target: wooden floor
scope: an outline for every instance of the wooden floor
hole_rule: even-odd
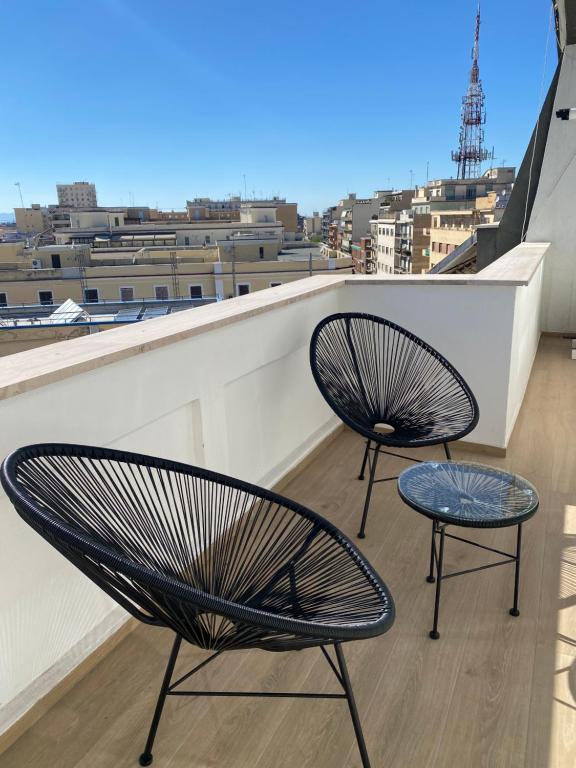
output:
[[[514,579],[511,565],[445,582],[439,641],[429,640],[434,588],[425,582],[430,524],[400,502],[393,483],[377,485],[364,551],[387,582],[397,602],[397,621],[387,636],[345,646],[373,768],[575,768],[576,757],[576,362],[570,360],[567,341],[544,337],[507,458],[493,458],[454,449],[455,457],[471,458],[509,468],[531,480],[539,488],[542,509],[525,527],[520,618],[509,617]],[[344,702],[231,699],[194,700],[174,697],[168,700],[155,748],[155,766],[166,768],[343,768],[361,766]],[[134,765],[143,745],[171,641],[169,631],[140,626],[0,758],[0,768],[122,768]],[[356,533],[365,485],[356,479],[362,448],[360,439],[346,430],[284,492],[330,518],[352,536]],[[198,675],[205,687],[333,691],[331,673],[318,650],[279,655],[255,651],[226,655]],[[446,567],[471,567],[485,559],[480,550],[449,541]],[[513,530],[478,532],[478,540],[500,547],[512,547]],[[180,658],[190,664],[205,656],[190,646]],[[427,449],[418,456],[440,456],[436,449]]]

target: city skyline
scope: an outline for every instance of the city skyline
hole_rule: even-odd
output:
[[[102,0],[81,9],[66,0],[61,9],[67,20],[68,49],[60,39],[59,19],[49,8],[38,7],[32,17],[11,1],[5,12],[7,49],[3,93],[6,117],[0,126],[0,143],[4,148],[0,211],[9,212],[21,203],[15,182],[20,182],[25,203],[56,203],[55,184],[83,179],[95,182],[101,205],[147,205],[182,210],[188,197],[279,196],[298,203],[302,214],[320,210],[352,191],[363,197],[382,187],[406,188],[430,179],[457,175],[449,156],[458,134],[460,104],[468,76],[476,3],[470,0],[457,4],[444,0],[431,7],[415,0],[387,10],[370,1],[344,18],[322,1],[286,17],[276,8],[257,1],[247,11],[225,1],[217,14],[212,7],[190,9],[181,2],[170,3],[160,18],[154,4]],[[483,0],[480,66],[488,101],[487,146],[496,148],[495,165],[518,165],[539,109],[549,6],[544,0],[512,0],[504,6],[494,0]],[[521,7],[526,25],[521,41],[510,31]],[[551,37],[544,81],[547,85],[556,58]],[[514,82],[515,108],[509,109],[510,83]],[[25,41],[9,32],[27,26]],[[85,38],[86,27],[100,34]],[[16,55],[23,44],[27,56]]]

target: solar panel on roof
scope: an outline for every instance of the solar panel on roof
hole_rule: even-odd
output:
[[[142,306],[139,306],[131,308],[121,310],[115,314],[115,322],[134,322],[138,320],[143,308]]]
[[[53,312],[49,316],[47,319],[49,323],[70,323],[88,318],[88,314],[77,304],[72,299],[68,299]]]
[[[142,317],[143,320],[150,319],[167,315],[171,309],[168,307],[156,307],[154,308],[150,308],[146,309]]]

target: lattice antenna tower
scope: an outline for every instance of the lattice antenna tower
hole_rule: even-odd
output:
[[[459,147],[457,151],[452,152],[452,159],[458,166],[457,179],[478,178],[481,172],[481,164],[489,158],[490,154],[484,145],[484,125],[486,121],[485,96],[480,78],[479,63],[479,48],[481,17],[480,3],[478,5],[475,32],[474,45],[472,51],[472,67],[470,73],[470,79],[467,91],[462,101],[461,122]]]

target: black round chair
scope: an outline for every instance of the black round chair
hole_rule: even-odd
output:
[[[347,699],[364,768],[370,764],[341,646],[342,642],[377,636],[387,631],[394,621],[394,605],[389,590],[351,542],[338,529],[313,512],[275,493],[210,471],[149,456],[85,446],[56,444],[22,447],[5,459],[1,471],[2,485],[22,519],[136,618],[148,624],[171,628],[176,634],[145,748],[140,758],[141,766],[152,763],[152,748],[167,695],[247,696]],[[255,648],[271,651],[292,651],[319,646],[342,689],[340,693],[257,693],[189,691],[180,687],[199,669],[227,650]],[[210,657],[174,681],[174,671],[182,639],[213,653]],[[326,648],[334,645],[335,659]]]
[[[313,333],[310,348],[310,360],[313,376],[324,398],[341,420],[367,439],[359,477],[363,481],[367,462],[370,472],[359,536],[364,539],[367,518],[374,483],[397,479],[398,476],[374,479],[380,452],[412,461],[420,461],[388,449],[424,447],[443,444],[447,459],[451,458],[448,443],[463,437],[472,431],[478,423],[479,411],[475,397],[462,377],[444,357],[424,341],[398,325],[377,316],[361,313],[338,313],[322,320]]]

